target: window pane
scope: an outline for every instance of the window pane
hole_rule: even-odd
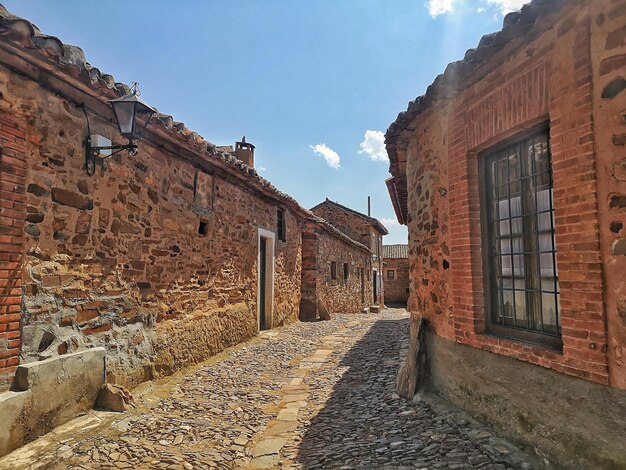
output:
[[[489,274],[491,289],[492,322],[505,326],[553,335],[559,335],[558,278],[554,237],[554,218],[551,167],[547,132],[542,132],[485,157],[489,162],[484,166],[487,170],[486,206],[490,240],[486,240],[486,248],[491,265]]]

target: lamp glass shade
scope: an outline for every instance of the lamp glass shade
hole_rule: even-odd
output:
[[[123,101],[115,101],[111,102],[121,135],[128,138],[134,137],[137,102],[135,101]]]

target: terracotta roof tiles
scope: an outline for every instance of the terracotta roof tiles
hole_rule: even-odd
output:
[[[383,245],[383,259],[399,259],[408,258],[408,244],[395,244],[393,245]]]

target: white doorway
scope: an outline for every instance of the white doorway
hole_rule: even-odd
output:
[[[273,309],[274,301],[274,272],[275,250],[275,233],[264,229],[259,228],[257,238],[258,253],[257,268],[258,279],[257,284],[257,319],[258,331],[266,330],[272,328]]]

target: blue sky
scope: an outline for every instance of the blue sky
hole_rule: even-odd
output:
[[[467,48],[475,47],[482,35],[501,29],[503,14],[522,6],[524,0],[191,0],[176,2],[160,0],[106,1],[85,0],[0,0],[8,10],[33,22],[46,33],[83,48],[90,63],[124,83],[140,82],[143,99],[217,145],[230,145],[244,136],[257,147],[255,165],[261,174],[308,208],[328,198],[366,213],[368,195],[372,196],[372,215],[382,220],[390,232],[384,243],[406,243],[406,229],[398,225],[383,181],[390,175],[381,138],[388,126],[413,98],[420,95],[449,62],[462,58]]]

